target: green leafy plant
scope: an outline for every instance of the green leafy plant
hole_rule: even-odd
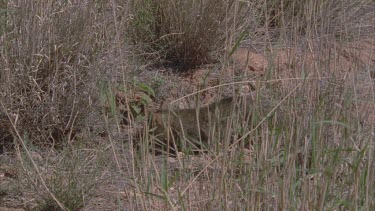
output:
[[[135,119],[143,119],[145,114],[145,108],[147,108],[150,104],[155,96],[155,92],[153,88],[145,83],[134,81],[133,83],[138,90],[141,91],[140,99],[130,104],[130,108],[133,116]]]

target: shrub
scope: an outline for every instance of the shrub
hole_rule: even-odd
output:
[[[8,3],[9,11],[4,34],[4,38],[1,42],[3,56],[0,61],[4,83],[0,85],[3,92],[0,99],[5,104],[8,111],[19,116],[17,127],[22,133],[27,132],[29,137],[37,144],[44,144],[48,140],[57,144],[67,137],[71,139],[77,126],[84,121],[84,116],[87,112],[88,88],[86,84],[89,78],[88,66],[92,57],[91,46],[92,34],[84,31],[90,27],[91,21],[89,10],[90,6],[83,3],[74,3],[55,1],[15,1]]]
[[[182,70],[190,68],[212,61],[214,53],[223,49],[230,36],[237,35],[244,30],[246,26],[245,22],[248,9],[247,5],[236,0],[222,1],[211,0],[205,1],[201,0],[197,1],[186,1],[162,0],[158,1],[148,0],[130,0],[131,16],[128,28],[129,40],[133,47],[134,54],[152,63],[160,63],[172,65]]]

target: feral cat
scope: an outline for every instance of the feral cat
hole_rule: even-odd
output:
[[[247,95],[245,96],[225,98],[217,102],[195,109],[163,110],[158,111],[151,114],[151,128],[153,128],[153,133],[160,144],[167,146],[168,144],[172,146],[171,144],[183,139],[194,143],[195,146],[206,146],[216,129],[223,136],[228,123],[230,124],[233,118],[250,124],[251,118],[255,116],[260,117],[266,117],[266,111],[272,110],[269,102],[265,100],[256,100],[252,95]]]

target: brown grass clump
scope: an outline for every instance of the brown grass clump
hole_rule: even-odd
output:
[[[3,85],[1,85],[4,94],[1,100],[9,111],[18,115],[18,129],[22,135],[39,145],[49,144],[61,145],[64,139],[71,140],[82,122],[87,111],[89,90],[86,84],[89,80],[89,71],[88,66],[93,55],[91,42],[93,34],[87,32],[91,26],[90,4],[81,3],[72,5],[68,3],[46,2],[20,1],[14,5],[7,5],[13,9],[8,14],[8,20],[6,24],[6,33],[2,40],[2,46],[7,46],[3,49],[4,54],[1,63],[5,70],[2,74]]]
[[[141,0],[130,0],[130,10],[131,16],[128,29],[133,52],[139,58],[143,58],[146,63],[160,63],[174,66],[181,70],[186,70],[193,67],[213,61],[213,54],[223,49],[229,38],[228,30],[234,30],[236,35],[246,29],[246,20],[249,8],[244,4],[233,0],[227,1],[218,1],[214,0],[204,1],[183,1],[163,0],[159,1]]]

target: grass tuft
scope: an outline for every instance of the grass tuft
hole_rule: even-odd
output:
[[[179,1],[163,0],[159,1],[141,0],[132,0],[130,3],[130,17],[128,29],[133,52],[137,56],[147,63],[159,63],[175,67],[183,71],[211,62],[215,59],[215,53],[223,50],[225,45],[229,38],[228,30],[233,30],[236,35],[246,29],[246,17],[248,10],[245,3],[231,0],[229,1],[216,1],[212,0],[206,1]]]

